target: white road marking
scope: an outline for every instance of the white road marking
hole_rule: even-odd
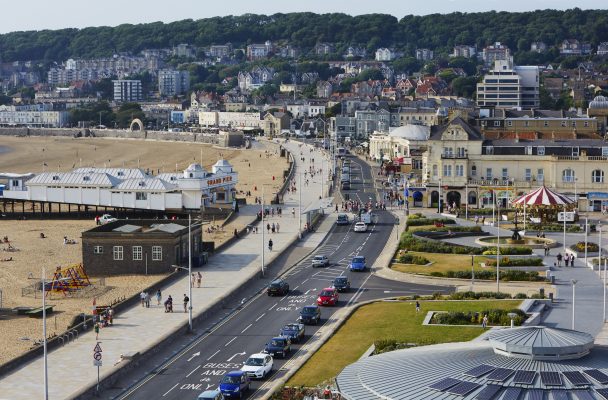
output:
[[[264,313],[258,317],[255,321],[256,322],[257,322],[263,317],[267,314],[265,313]]]
[[[187,377],[191,376],[193,373],[201,367],[201,365],[198,366],[187,375],[185,376]]]
[[[225,348],[226,347],[235,340],[237,339],[236,335],[235,337],[225,344]]]
[[[278,305],[278,302],[276,303],[267,310],[270,311],[274,308],[274,307]]]
[[[241,332],[241,334],[248,330],[252,325],[253,324],[249,324],[248,326],[244,328]]]
[[[306,283],[309,279],[308,278],[302,282],[302,284]]]
[[[220,350],[217,351],[210,356],[207,360],[208,361],[220,352]]]
[[[176,384],[164,394],[163,393],[163,397],[164,397],[168,394],[176,387],[180,384],[178,383]]]

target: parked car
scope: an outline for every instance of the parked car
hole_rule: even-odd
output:
[[[106,224],[112,222],[117,221],[117,218],[115,218],[108,214],[103,214],[99,219],[100,224]]]
[[[239,370],[235,371],[231,371],[224,375],[220,383],[219,388],[222,394],[227,398],[237,398],[241,399],[245,396],[243,393],[249,390],[250,385],[250,381],[247,375],[244,371]]]
[[[304,306],[300,312],[299,321],[304,324],[312,324],[317,325],[321,318],[321,313],[320,309],[316,304],[311,306]]]
[[[305,334],[305,325],[300,323],[290,323],[281,328],[280,336],[288,337],[292,343],[299,342],[304,338]]]
[[[200,394],[197,398],[197,400],[224,400],[224,397],[220,390],[206,390]]]
[[[350,190],[351,186],[350,187],[350,182],[342,182],[341,185],[341,189],[344,190]]]
[[[351,286],[350,282],[346,276],[339,276],[334,279],[333,283],[333,287],[340,292],[345,292],[349,291]]]
[[[318,267],[325,267],[329,266],[329,260],[327,256],[321,255],[316,255],[312,260],[312,266],[313,268]]]
[[[333,288],[324,288],[319,294],[317,300],[317,304],[320,306],[326,306],[324,305],[333,306],[338,303],[338,293],[337,289]]]
[[[264,352],[270,354],[275,357],[279,355],[284,358],[288,355],[291,350],[291,343],[289,338],[280,336],[272,338],[266,345]]]
[[[337,225],[348,225],[349,223],[349,219],[347,214],[338,214],[336,222]]]
[[[246,361],[241,369],[243,371],[252,379],[259,378],[257,379],[265,378],[272,371],[273,365],[273,359],[271,355],[262,353],[258,353],[250,355]]]
[[[341,176],[340,181],[341,183],[346,182],[350,182],[350,174],[348,173],[342,173]]]
[[[354,232],[366,232],[367,230],[367,224],[363,222],[357,222],[354,226]]]
[[[352,260],[348,268],[352,271],[365,271],[367,267],[366,265],[366,261],[365,257],[361,256],[357,256],[352,259]]]
[[[281,295],[283,296],[288,294],[289,292],[289,284],[285,281],[281,279],[276,279],[270,283],[267,289],[267,292],[268,296]]]

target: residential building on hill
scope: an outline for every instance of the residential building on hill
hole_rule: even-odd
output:
[[[119,102],[138,102],[143,100],[143,93],[142,82],[139,80],[113,80],[113,85],[114,101]]]
[[[332,43],[318,43],[317,45],[316,43],[314,50],[316,55],[328,55],[334,53],[335,53],[335,45]]]
[[[580,42],[576,39],[565,39],[560,45],[560,55],[582,55],[591,54],[592,49],[590,43],[584,43]]]
[[[546,50],[547,52],[547,46],[544,42],[538,41],[537,42],[533,42],[531,45],[530,51],[540,53],[544,53]]]
[[[476,56],[477,52],[476,48],[474,46],[466,45],[456,45],[458,46],[454,46],[453,51],[451,55],[453,57],[460,57],[471,58],[475,56]]]
[[[514,66],[511,60],[497,60],[494,64],[494,68],[485,75],[482,82],[477,84],[477,106],[482,107],[513,108],[522,108],[527,109],[538,108],[540,104],[539,70],[537,66]]]
[[[416,49],[416,59],[423,61],[429,61],[433,59],[433,54],[434,56],[433,50],[423,48],[421,49]]]
[[[603,42],[598,45],[597,54],[598,55],[603,56],[608,55],[608,42]]]
[[[274,52],[274,47],[271,41],[267,41],[263,44],[251,44],[247,46],[246,51],[246,56],[249,61],[253,61],[262,59],[267,58],[270,54]]]
[[[505,45],[500,42],[496,42],[492,45],[488,46],[484,48],[482,54],[482,58],[486,66],[490,66],[494,65],[494,61],[503,60],[507,61],[512,59],[511,53],[509,48]]]
[[[223,58],[229,56],[232,51],[232,43],[228,43],[224,45],[212,45],[210,46],[207,54],[211,57],[218,58]]]
[[[380,48],[376,50],[375,55],[375,60],[378,61],[391,61],[395,59],[396,58],[396,54],[392,49],[386,48]]]
[[[167,96],[172,96],[181,95],[187,92],[190,87],[190,79],[189,72],[185,70],[160,70],[158,76],[158,82],[159,94],[164,97]]]

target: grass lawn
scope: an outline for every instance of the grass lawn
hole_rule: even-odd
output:
[[[391,268],[397,271],[411,273],[428,275],[432,272],[440,272],[470,270],[471,268],[471,255],[445,254],[419,252],[408,252],[407,254],[422,256],[434,263],[429,266],[408,264],[392,263]],[[481,267],[480,263],[488,261],[488,257],[479,255],[480,256],[474,256],[474,268],[479,271],[487,269]]]
[[[346,366],[356,361],[377,339],[394,339],[403,343],[421,343],[428,344],[449,342],[468,341],[482,333],[481,326],[465,327],[437,326],[422,326],[427,311],[482,311],[488,309],[514,309],[522,302],[518,300],[500,301],[495,300],[483,301],[420,301],[422,311],[416,314],[414,301],[400,302],[378,302],[359,308],[331,338],[308,361],[287,383],[287,386],[315,386],[336,376]]]

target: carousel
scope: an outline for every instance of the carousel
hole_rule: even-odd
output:
[[[513,206],[517,209],[523,212],[523,218],[529,220],[534,223],[544,223],[557,221],[557,216],[559,212],[565,211],[569,212],[574,211],[576,207],[574,201],[568,197],[562,194],[553,191],[542,185],[541,187],[513,201]]]

